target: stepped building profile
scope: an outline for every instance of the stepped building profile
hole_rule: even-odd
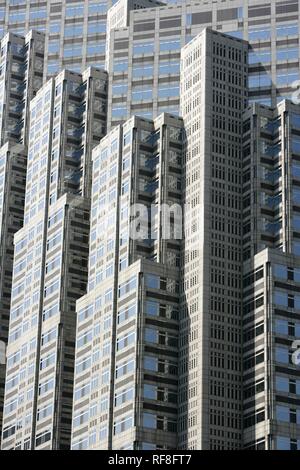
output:
[[[155,0],[45,2],[38,6],[25,0],[18,5],[0,2],[1,57],[0,62],[0,429],[2,450],[98,450],[300,450],[300,187],[299,4],[294,0],[269,2],[257,0],[159,2]]]

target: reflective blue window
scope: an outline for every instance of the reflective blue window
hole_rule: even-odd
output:
[[[243,19],[244,15],[244,11],[243,7],[238,7],[237,10],[237,18],[239,19]]]
[[[127,131],[129,132],[126,132],[123,138],[123,143],[124,147],[129,144],[131,143],[132,135],[131,131]]]
[[[144,368],[148,370],[155,371],[157,371],[158,366],[158,362],[156,357],[146,356],[145,355],[144,362]]]
[[[299,49],[294,47],[286,47],[284,48],[277,48],[276,57],[278,61],[291,60],[297,60],[299,56]]]
[[[279,347],[277,346],[275,350],[275,358],[276,362],[288,364],[289,360],[289,355],[288,350],[287,348]]]
[[[158,97],[161,98],[175,97],[179,97],[179,94],[180,90],[179,86],[173,86],[169,84],[166,86],[164,85],[159,87],[158,90]]]
[[[288,407],[286,406],[277,405],[276,408],[276,419],[280,421],[287,422],[291,421],[290,420],[289,415],[290,417],[290,412]]]
[[[290,445],[290,438],[284,437],[277,437],[277,450],[291,450]]]
[[[130,428],[131,428],[133,424],[133,420],[132,416],[128,416],[119,420],[114,423],[114,434],[118,434],[125,431]]]
[[[283,37],[295,35],[298,35],[298,25],[296,24],[283,24],[281,25],[277,25],[276,28],[277,37]]]
[[[298,295],[294,295],[294,308],[296,309],[300,309],[300,296]]]
[[[277,319],[275,322],[275,332],[279,334],[286,335],[288,335],[288,322],[285,320],[281,320]]]
[[[298,268],[294,268],[294,281],[296,282],[300,282],[300,269]]]
[[[288,393],[289,391],[289,382],[288,378],[284,377],[276,376],[276,390],[281,392],[285,392]]]
[[[83,25],[72,25],[70,26],[65,26],[64,32],[65,36],[65,37],[69,37],[82,36],[83,32]]]
[[[26,16],[26,12],[24,11],[16,11],[11,13],[10,12],[8,20],[10,22],[8,23],[21,22],[25,22]]]
[[[97,14],[102,15],[106,13],[107,11],[107,3],[100,3],[96,2],[98,3],[89,3],[88,10],[88,14],[90,15]]]
[[[269,75],[266,73],[262,74],[254,75],[249,75],[249,86],[250,88],[259,87],[268,87],[272,85],[272,81],[270,75]]]
[[[50,23],[49,28],[49,32],[52,33],[59,33],[61,29],[61,25],[57,23]]]
[[[30,10],[30,20],[33,20],[45,18],[47,17],[47,14],[46,9],[38,9],[34,10]]]
[[[89,22],[88,25],[88,34],[106,33],[106,23],[104,22]]]
[[[278,181],[281,176],[281,168],[279,168],[273,171],[269,171],[265,169],[264,175],[263,176],[265,181],[268,181],[273,183],[278,182]]]
[[[148,413],[143,413],[143,426],[148,428],[155,429],[156,429],[157,425],[157,419],[156,415]]]
[[[65,46],[64,49],[64,57],[81,56],[82,54],[82,45],[80,44],[81,45]]]
[[[299,128],[300,128],[300,114],[298,114],[292,113],[291,116],[291,120],[292,126]]]
[[[234,37],[241,39],[243,39],[243,31],[241,30],[237,31],[233,31],[227,32],[227,30],[225,34]]]
[[[160,51],[169,51],[180,50],[181,46],[180,42],[179,40],[171,41],[173,40],[169,40],[167,41],[161,41],[160,44]]]
[[[191,15],[190,13],[186,15],[186,25],[189,26],[192,24],[192,13]]]
[[[66,8],[65,13],[66,17],[77,16],[82,17],[84,13],[84,6],[82,5],[69,5],[71,6],[66,6]]]
[[[262,150],[263,154],[275,157],[279,156],[279,154],[281,150],[281,143],[276,144],[274,145],[270,144],[267,142],[263,141],[262,144]]]
[[[262,63],[266,63],[271,61],[271,54],[270,50],[264,50],[266,51],[260,50],[262,51],[257,50],[255,51],[251,51],[249,54],[249,64]]]
[[[276,79],[276,84],[279,88],[284,86],[286,87],[291,85],[294,81],[299,80],[300,76],[299,71],[298,69],[292,69],[288,70],[281,70],[277,72]]]
[[[145,313],[149,315],[158,316],[159,314],[159,303],[154,301],[146,301],[145,308]]]
[[[263,201],[264,204],[272,208],[279,205],[280,204],[282,199],[281,194],[278,194],[274,196],[270,196],[266,194],[262,194],[263,198],[264,198]]]
[[[122,83],[120,84],[116,84],[112,86],[112,92],[113,96],[118,95],[127,94],[128,87],[127,83]]]
[[[117,339],[117,351],[119,351],[127,347],[133,343],[134,343],[135,339],[135,332],[133,331],[128,333],[127,333]]]
[[[146,65],[142,66],[138,66],[140,67],[134,66],[132,70],[132,74],[133,78],[144,77],[151,77],[153,74],[153,65]]]
[[[298,215],[294,215],[293,217],[292,226],[293,224],[293,229],[299,231],[300,231],[300,216]]]
[[[128,70],[128,61],[115,61],[113,67],[113,71],[116,72],[123,72]]]
[[[105,54],[105,43],[102,44],[98,42],[96,43],[92,43],[88,42],[87,45],[87,54],[90,55]]]
[[[283,265],[277,265],[277,264],[273,266],[274,276],[283,279],[287,279],[287,267]]]
[[[293,254],[298,255],[296,256],[300,256],[300,242],[294,242],[293,245]]]
[[[146,274],[145,279],[146,288],[147,287],[152,288],[159,289],[160,285],[160,277],[156,275],[148,274]]]
[[[287,293],[278,291],[275,291],[274,294],[274,303],[281,306],[287,307],[288,305],[288,297]]]
[[[153,343],[157,343],[158,341],[158,334],[157,330],[155,330],[151,328],[146,328],[145,331],[145,341],[148,342]]]
[[[173,62],[171,61],[167,62],[163,62],[161,61],[159,65],[159,74],[179,74],[180,72],[180,63],[178,62]]]
[[[157,394],[157,390],[156,386],[148,384],[145,384],[144,387],[144,397],[149,399],[156,400]]]
[[[292,194],[293,198],[293,202],[297,204],[300,204],[300,189],[298,188],[293,188]]]
[[[131,318],[135,317],[137,312],[137,308],[136,303],[134,303],[119,310],[118,315],[118,324],[122,323],[122,322],[126,321]]]
[[[267,220],[264,226],[264,230],[265,230],[274,234],[280,230],[282,226],[282,222],[281,221],[273,222],[269,222]]]
[[[59,42],[57,41],[49,41],[48,46],[48,52],[51,53],[58,53],[60,48]]]
[[[154,52],[154,43],[143,43],[139,44],[134,44],[133,49],[133,55],[146,54],[153,54]]]
[[[118,95],[122,95],[127,94],[128,87],[127,83],[120,83],[122,84],[117,84],[112,86],[112,90],[113,96]]]
[[[132,101],[151,100],[152,100],[153,92],[151,89],[146,90],[140,89],[142,90],[132,91]]]
[[[251,29],[249,30],[248,35],[249,41],[264,40],[270,39],[271,35],[271,31],[270,28],[256,28],[252,30]]]

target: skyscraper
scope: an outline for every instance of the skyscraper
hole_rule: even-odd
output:
[[[11,33],[7,34],[1,41],[0,112],[0,244],[0,341],[4,349],[8,339],[8,333],[12,280],[14,246],[13,241],[14,234],[23,226],[25,187],[27,159],[27,147],[29,127],[28,119],[29,115],[29,103],[42,84],[44,55],[44,34],[37,32],[29,32],[25,38]],[[2,429],[2,411],[4,391],[5,362],[3,358],[4,351],[2,351],[1,366],[0,407],[0,429]]]
[[[77,302],[77,334],[73,413],[72,448],[135,449],[176,448],[177,442],[178,321],[179,295],[179,264],[181,225],[177,221],[181,198],[182,119],[164,114],[153,121],[135,117],[124,124],[113,129],[93,151],[93,173],[88,293]],[[162,234],[167,216],[170,221],[170,232]]]
[[[64,68],[79,72],[93,65],[100,67],[104,67],[105,57],[106,27],[107,10],[112,6],[112,0],[104,1],[80,0],[76,2],[65,2],[49,0],[42,2],[31,2],[24,0],[16,2],[5,2],[0,5],[0,36],[9,31],[16,33],[23,34],[32,29],[43,32],[46,37],[46,46],[47,54],[45,60],[45,68],[44,79],[59,72]]]
[[[183,202],[190,205],[189,217],[185,219],[184,227],[182,279],[181,289],[180,336],[181,341],[179,395],[179,447],[198,449],[238,449],[242,443],[241,420],[242,413],[241,404],[242,377],[241,372],[241,280],[242,256],[241,210],[242,194],[241,189],[242,123],[243,111],[247,101],[247,86],[248,46],[246,42],[206,29],[182,49],[181,60],[181,109],[186,136],[183,176],[184,181]]]
[[[262,0],[210,1],[204,2],[187,2],[169,3],[164,6],[133,11],[125,23],[111,31],[109,19],[113,9],[108,12],[108,20],[106,68],[109,74],[108,129],[117,124],[123,122],[134,114],[152,118],[163,112],[179,113],[180,103],[180,49],[206,27],[247,40],[251,46],[249,53],[249,100],[269,105],[276,105],[278,101],[291,95],[293,82],[300,79],[299,72],[299,6],[296,0],[266,2]],[[118,5],[122,2],[126,4],[127,0],[119,0]]]
[[[53,0],[47,0],[40,2],[34,1],[20,0],[16,1],[7,1],[0,3],[0,37],[9,32],[25,35],[27,31],[33,30],[45,33],[47,54],[45,58],[44,80],[48,77],[53,76],[65,68],[80,73],[90,66],[103,68],[105,63],[106,41],[107,12],[114,5],[114,0],[80,0],[73,2]],[[132,2],[130,9],[138,8],[141,3],[147,6],[162,4],[151,0],[142,0],[142,2]]]
[[[10,32],[1,42],[0,103],[0,293],[1,297],[0,376],[0,416],[7,353],[2,449],[242,449],[300,449],[299,355],[300,327],[300,209],[300,107],[281,98],[290,97],[299,78],[299,6],[297,1],[233,0],[167,4],[153,0],[120,0],[116,2],[44,2],[40,6],[25,1],[0,4],[0,29],[20,31],[33,27],[45,31],[28,33],[24,38]],[[105,64],[108,72],[90,67],[78,74],[85,66]],[[9,318],[9,339],[6,351]]]
[[[246,110],[244,115],[243,162],[243,236],[244,240],[243,315],[243,350],[244,412],[244,447],[256,449],[300,449],[299,435],[300,415],[298,398],[299,386],[298,370],[300,361],[298,356],[300,327],[299,316],[299,272],[300,267],[299,234],[299,161],[300,149],[299,145],[300,107],[290,102],[283,102],[273,108],[254,104]]]
[[[9,337],[7,353],[8,364],[3,427],[3,449],[16,448],[45,448],[60,449],[69,447],[71,423],[75,324],[75,300],[85,293],[87,278],[91,150],[105,133],[106,87],[106,73],[96,69],[88,69],[83,75],[65,71],[46,83],[31,102],[30,113],[30,128],[25,203],[24,227],[16,234]]]

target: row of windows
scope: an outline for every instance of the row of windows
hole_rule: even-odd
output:
[[[300,410],[286,406],[282,405],[277,405],[276,408],[276,419],[279,421],[290,423],[300,424]]]
[[[180,63],[177,61],[169,61],[167,62],[160,62],[158,69],[159,75],[170,74],[180,74]],[[132,66],[132,78],[148,77],[152,77],[154,73],[154,69],[153,65],[149,64],[144,64],[141,66]],[[115,62],[113,70],[115,72],[128,72],[128,61],[120,62]]]
[[[299,295],[295,295],[287,294],[289,293],[283,291],[275,290],[273,300],[276,305],[278,305],[282,307],[300,309],[300,297]]]
[[[24,3],[24,10],[18,9],[20,10],[10,11],[8,19],[10,23],[23,21],[24,23],[26,17],[25,6],[25,2],[14,0],[15,3],[10,2],[11,6],[12,4],[19,5]],[[82,3],[77,5],[66,5],[65,12],[65,18],[73,17],[77,17],[82,18],[84,15],[84,6]],[[105,15],[108,7],[107,2],[99,3],[89,3],[87,11],[88,15]],[[29,19],[34,20],[43,19],[47,18],[47,10],[43,8],[36,9],[30,5],[31,7],[29,10]],[[4,18],[5,9],[0,9],[0,18]]]

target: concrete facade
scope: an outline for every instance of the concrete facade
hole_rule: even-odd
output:
[[[170,3],[163,7],[132,11],[126,24],[110,31],[108,22],[108,38],[106,62],[106,69],[109,74],[109,85],[108,128],[124,121],[134,114],[153,119],[163,111],[179,114],[180,102],[179,92],[180,86],[180,49],[206,27],[247,40],[252,45],[249,54],[249,100],[273,106],[284,98],[289,97],[293,92],[292,83],[299,79],[299,9],[297,1],[267,3],[263,0],[233,0],[229,2],[211,0],[207,2],[181,2],[174,4]],[[116,6],[108,12],[108,19],[114,10]],[[126,0],[120,0],[118,4],[126,4]]]
[[[242,124],[243,110],[247,103],[248,46],[246,42],[206,29],[182,49],[181,62],[181,111],[185,127],[186,136],[184,154],[183,176],[184,182],[183,201],[189,208],[188,216],[184,220],[184,237],[182,249],[183,262],[181,276],[180,343],[181,347],[179,393],[179,444],[181,448],[204,449],[236,449],[241,447],[242,440],[241,423],[241,396],[242,386],[241,363],[241,287],[240,276],[242,265],[241,255],[242,245],[241,222],[241,184]]]
[[[0,105],[0,308],[0,421],[5,381],[2,449],[132,449],[136,450],[183,449],[233,450],[238,449],[300,449],[299,367],[296,343],[300,337],[299,309],[300,203],[300,107],[281,98],[290,97],[295,89],[293,82],[299,79],[299,10],[297,1],[267,3],[263,0],[166,4],[149,0],[122,0],[112,3],[85,1],[71,3],[48,1],[36,7],[28,2],[0,6],[0,29],[37,27],[45,32],[30,32],[24,38],[10,32],[1,42]],[[64,70],[46,82],[46,78],[67,65],[73,70]],[[88,66],[105,64],[108,72]],[[8,364],[5,379],[5,356]]]
[[[24,37],[9,33],[1,40],[0,113],[0,246],[0,340],[5,350],[8,339],[14,248],[14,234],[23,226],[25,189],[27,162],[27,148],[29,128],[29,103],[42,84],[44,61],[44,34],[37,32],[30,32]],[[1,358],[0,413],[0,427],[2,431],[2,413],[4,393],[5,361]]]
[[[292,450],[300,450],[299,429],[300,424],[299,395],[300,388],[299,373],[299,271],[299,257],[270,248],[266,248],[250,260],[244,263],[243,292],[243,433],[243,445],[245,449]]]
[[[89,68],[83,75],[65,71],[46,83],[31,102],[27,173],[25,199],[24,227],[16,234],[10,320],[10,332],[7,351],[8,364],[4,408],[2,449],[64,449],[70,446],[75,334],[75,301],[85,293],[87,281],[87,266],[90,208],[91,151],[105,133],[106,75],[103,71]]]
[[[181,201],[180,177],[182,141],[182,119],[165,114],[153,121],[134,117],[124,124],[113,129],[93,152],[94,173],[93,173],[88,293],[76,303],[78,312],[73,414],[72,449],[98,448],[103,449],[136,449],[177,448],[178,325],[180,240],[161,235],[162,218],[166,216],[161,209],[164,202],[169,207]],[[138,215],[140,222],[137,238],[131,239],[131,229]],[[150,219],[146,219],[152,206],[156,207]]]

